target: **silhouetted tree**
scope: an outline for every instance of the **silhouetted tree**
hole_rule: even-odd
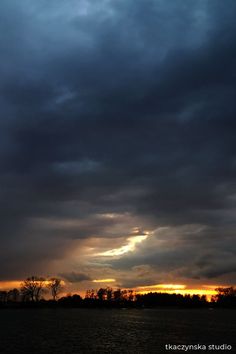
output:
[[[93,289],[89,290],[87,290],[85,295],[85,299],[95,300],[98,299],[97,291]]]
[[[58,304],[64,307],[80,307],[82,302],[82,300],[81,296],[77,294],[71,295],[70,294],[66,296],[61,298],[58,300]]]
[[[221,287],[214,289],[218,292],[217,296],[226,296],[235,297],[236,295],[236,287],[235,289],[232,285],[231,287]]]
[[[113,289],[109,287],[107,287],[106,290],[106,298],[109,302],[110,301],[113,299]]]
[[[47,284],[47,286],[50,290],[54,301],[57,300],[58,296],[62,289],[62,280],[58,278],[54,277],[50,279],[49,280]]]
[[[232,286],[230,287],[221,287],[214,289],[217,291],[217,295],[216,295],[212,297],[212,301],[215,301],[218,305],[229,306],[236,306],[236,288]]]
[[[127,293],[127,299],[130,301],[134,301],[135,299],[135,291],[133,290],[128,290]]]
[[[106,300],[107,296],[106,289],[104,288],[100,288],[97,292],[97,296],[99,300]]]
[[[118,289],[113,292],[113,297],[115,301],[120,301],[122,298],[122,293],[121,289]]]
[[[21,284],[21,292],[24,298],[30,298],[31,301],[39,301],[42,293],[45,287],[45,279],[41,277],[33,276],[28,278]]]

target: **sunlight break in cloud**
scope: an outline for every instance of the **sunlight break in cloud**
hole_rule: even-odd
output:
[[[112,249],[98,254],[96,255],[100,256],[111,257],[115,256],[119,256],[135,250],[136,244],[140,243],[147,239],[148,235],[141,235],[137,236],[131,237],[127,239],[128,242],[129,243],[119,248]]]
[[[114,282],[117,280],[115,279],[96,279],[91,282],[98,283],[107,283]]]

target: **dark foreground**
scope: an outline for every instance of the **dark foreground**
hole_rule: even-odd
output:
[[[141,310],[133,309],[29,309],[9,310],[0,311],[0,354],[11,353],[57,354],[104,353],[133,353],[137,354],[146,353],[173,353],[178,351],[165,350],[165,344],[229,344],[233,347],[231,351],[207,351],[214,353],[234,353],[236,348],[235,334],[236,330],[236,311],[228,309],[147,309]],[[196,352],[205,352],[201,350]]]

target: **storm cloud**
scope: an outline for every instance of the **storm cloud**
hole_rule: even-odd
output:
[[[0,44],[2,49],[0,64],[0,98],[1,106],[0,129],[0,196],[1,280],[18,279],[34,273],[41,274],[55,273],[59,262],[58,274],[83,274],[83,267],[108,267],[110,273],[127,272],[125,285],[131,268],[146,267],[162,274],[162,278],[173,272],[174,276],[189,279],[217,279],[221,282],[235,282],[235,246],[236,110],[236,25],[234,16],[236,5],[234,0],[183,1],[145,0],[95,1],[90,0],[28,1],[2,0],[0,6]],[[110,259],[99,258],[96,254],[126,244],[126,239],[136,235],[135,227],[142,236],[148,230],[150,236],[129,253]],[[153,276],[142,277],[143,284],[149,284]],[[130,284],[138,284],[138,280],[130,278]],[[167,228],[168,232],[156,232],[160,228]],[[86,251],[91,256],[85,260]],[[89,273],[86,280],[94,278]]]

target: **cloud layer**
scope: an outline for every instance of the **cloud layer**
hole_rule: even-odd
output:
[[[236,82],[235,1],[177,1],[167,2],[163,0],[79,1],[13,1],[2,0],[0,6],[0,43],[2,50],[0,69],[1,116],[0,121],[0,194],[1,280],[18,279],[34,273],[60,273],[70,275],[87,274],[87,280],[101,277],[98,270],[106,268],[108,278],[116,278],[120,284],[148,285],[171,277],[188,281],[204,281],[235,282],[235,231],[236,123],[235,86]],[[128,238],[139,234],[143,236],[147,230],[150,236],[127,254],[109,259],[99,258],[96,254],[125,245]],[[148,274],[138,280],[140,269],[148,269]]]

